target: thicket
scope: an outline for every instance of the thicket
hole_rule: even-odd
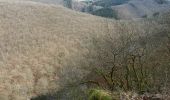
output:
[[[92,73],[96,73],[96,76],[101,78],[100,79],[87,81],[87,83],[94,84],[104,90],[115,91],[123,91],[125,92],[130,91],[134,91],[139,94],[148,93],[155,93],[168,94],[169,91],[168,91],[170,79],[169,75],[170,73],[170,37],[168,25],[157,25],[159,24],[151,21],[150,23],[147,23],[145,29],[139,34],[135,33],[139,31],[134,31],[132,27],[130,31],[126,31],[127,26],[124,24],[122,24],[119,30],[119,36],[120,34],[119,40],[115,40],[112,36],[108,35],[105,44],[106,45],[110,46],[112,48],[110,53],[108,53],[109,57],[113,57],[111,58],[113,59],[107,60],[105,65],[112,65],[108,67],[107,66],[103,66],[98,68],[95,68]],[[129,33],[124,33],[127,32]],[[99,100],[101,99],[96,99]]]

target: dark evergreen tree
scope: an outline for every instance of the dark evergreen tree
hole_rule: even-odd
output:
[[[64,0],[64,2],[65,6],[71,9],[72,9],[72,0]]]

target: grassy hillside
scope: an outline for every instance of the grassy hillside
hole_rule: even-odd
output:
[[[54,6],[36,3],[35,2],[17,1],[13,2],[4,0],[0,2],[0,21],[1,19],[0,28],[0,39],[1,53],[0,57],[1,65],[1,74],[0,72],[1,80],[0,79],[1,86],[0,97],[7,100],[11,98],[14,100],[26,100],[26,99],[41,93],[45,93],[54,90],[58,90],[67,83],[75,81],[82,78],[84,74],[89,73],[82,68],[89,68],[92,66],[96,66],[100,63],[94,60],[96,60],[97,53],[95,51],[95,47],[93,43],[93,38],[98,38],[104,36],[107,31],[104,24],[106,19],[97,18],[93,16],[72,11],[63,7],[58,6]]]
[[[92,69],[96,68],[105,67],[111,65],[106,63],[106,62],[114,59],[111,53],[114,48],[121,46],[119,40],[127,36],[131,36],[132,40],[137,41],[141,39],[149,38],[147,42],[149,47],[150,47],[152,44],[153,48],[149,48],[149,53],[154,56],[150,57],[160,57],[159,59],[155,58],[155,60],[148,58],[154,62],[161,60],[158,68],[169,61],[166,55],[166,49],[164,49],[165,45],[161,45],[167,43],[167,38],[166,36],[169,31],[167,28],[167,24],[161,20],[157,22],[153,20],[148,19],[148,20],[120,21],[111,20],[98,17],[73,11],[63,7],[59,6],[43,4],[29,1],[13,0],[0,0],[0,61],[1,65],[0,70],[0,100],[26,100],[38,95],[54,92],[55,91],[60,92],[60,90],[65,89],[66,85],[79,82],[85,77],[89,75]],[[134,47],[128,45],[127,48],[128,52],[134,51]],[[62,93],[61,98],[72,98],[66,96],[62,96]],[[162,67],[163,72],[165,67]],[[69,90],[64,92],[69,92]]]

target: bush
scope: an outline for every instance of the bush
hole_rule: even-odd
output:
[[[166,0],[155,0],[158,4],[162,4],[166,3]]]
[[[129,1],[130,0],[99,0],[93,3],[97,6],[108,7],[110,7],[115,5],[119,5]]]
[[[54,100],[56,98],[52,95],[48,94],[44,95],[41,95],[30,99],[33,100]]]
[[[114,62],[114,64],[110,71],[105,72],[102,70],[98,70],[96,71],[98,75],[101,75],[107,84],[107,89],[111,91],[116,91],[114,90],[120,89],[124,91],[130,91],[134,90],[140,93],[147,92],[145,91],[150,91],[151,86],[152,88],[152,83],[150,79],[150,75],[151,75],[150,71],[146,69],[144,69],[144,67],[140,61],[141,57],[140,56],[136,56],[132,55],[128,57],[129,58],[124,60],[128,62],[130,62],[126,64],[128,65],[116,66],[116,62]],[[119,73],[123,73],[124,74],[119,74]],[[119,70],[120,72],[116,71]]]
[[[111,95],[112,94],[107,91],[99,89],[91,89],[89,93],[89,97],[88,100],[113,100]]]
[[[93,12],[93,15],[101,16],[102,17],[113,18],[118,19],[117,12],[111,8],[103,8],[101,9],[100,9],[96,11]]]
[[[160,15],[160,13],[159,12],[155,12],[154,14],[153,12],[153,17],[156,17]]]

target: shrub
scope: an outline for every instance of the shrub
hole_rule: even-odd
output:
[[[154,14],[153,12],[153,17],[156,17],[160,15],[160,13],[159,12],[155,12]]]
[[[130,0],[99,0],[93,3],[96,4],[94,5],[105,7],[110,7],[115,5],[119,5],[127,2]]]
[[[93,15],[101,16],[102,17],[113,18],[118,19],[117,12],[111,8],[103,8],[101,9],[100,9],[96,11],[93,12]]]
[[[33,100],[54,100],[55,99],[54,96],[47,94],[45,95],[41,95],[30,99]]]
[[[113,100],[111,95],[112,94],[107,91],[99,89],[91,89],[89,93],[89,97],[88,100]]]
[[[166,0],[155,0],[158,4],[162,4],[166,3]]]
[[[132,55],[128,57],[128,59],[123,60],[128,62],[125,63],[128,65],[125,65],[117,66],[115,61],[113,67],[107,72],[103,72],[102,70],[98,70],[96,71],[98,75],[101,75],[107,84],[108,89],[112,91],[114,91],[118,89],[120,89],[124,91],[130,91],[134,90],[140,93],[147,91],[149,91],[152,85],[152,83],[150,79],[150,71],[146,69],[145,69],[140,60],[141,58],[140,56],[136,56]],[[122,74],[116,74],[118,73],[124,73]],[[119,72],[116,72],[117,71]]]

